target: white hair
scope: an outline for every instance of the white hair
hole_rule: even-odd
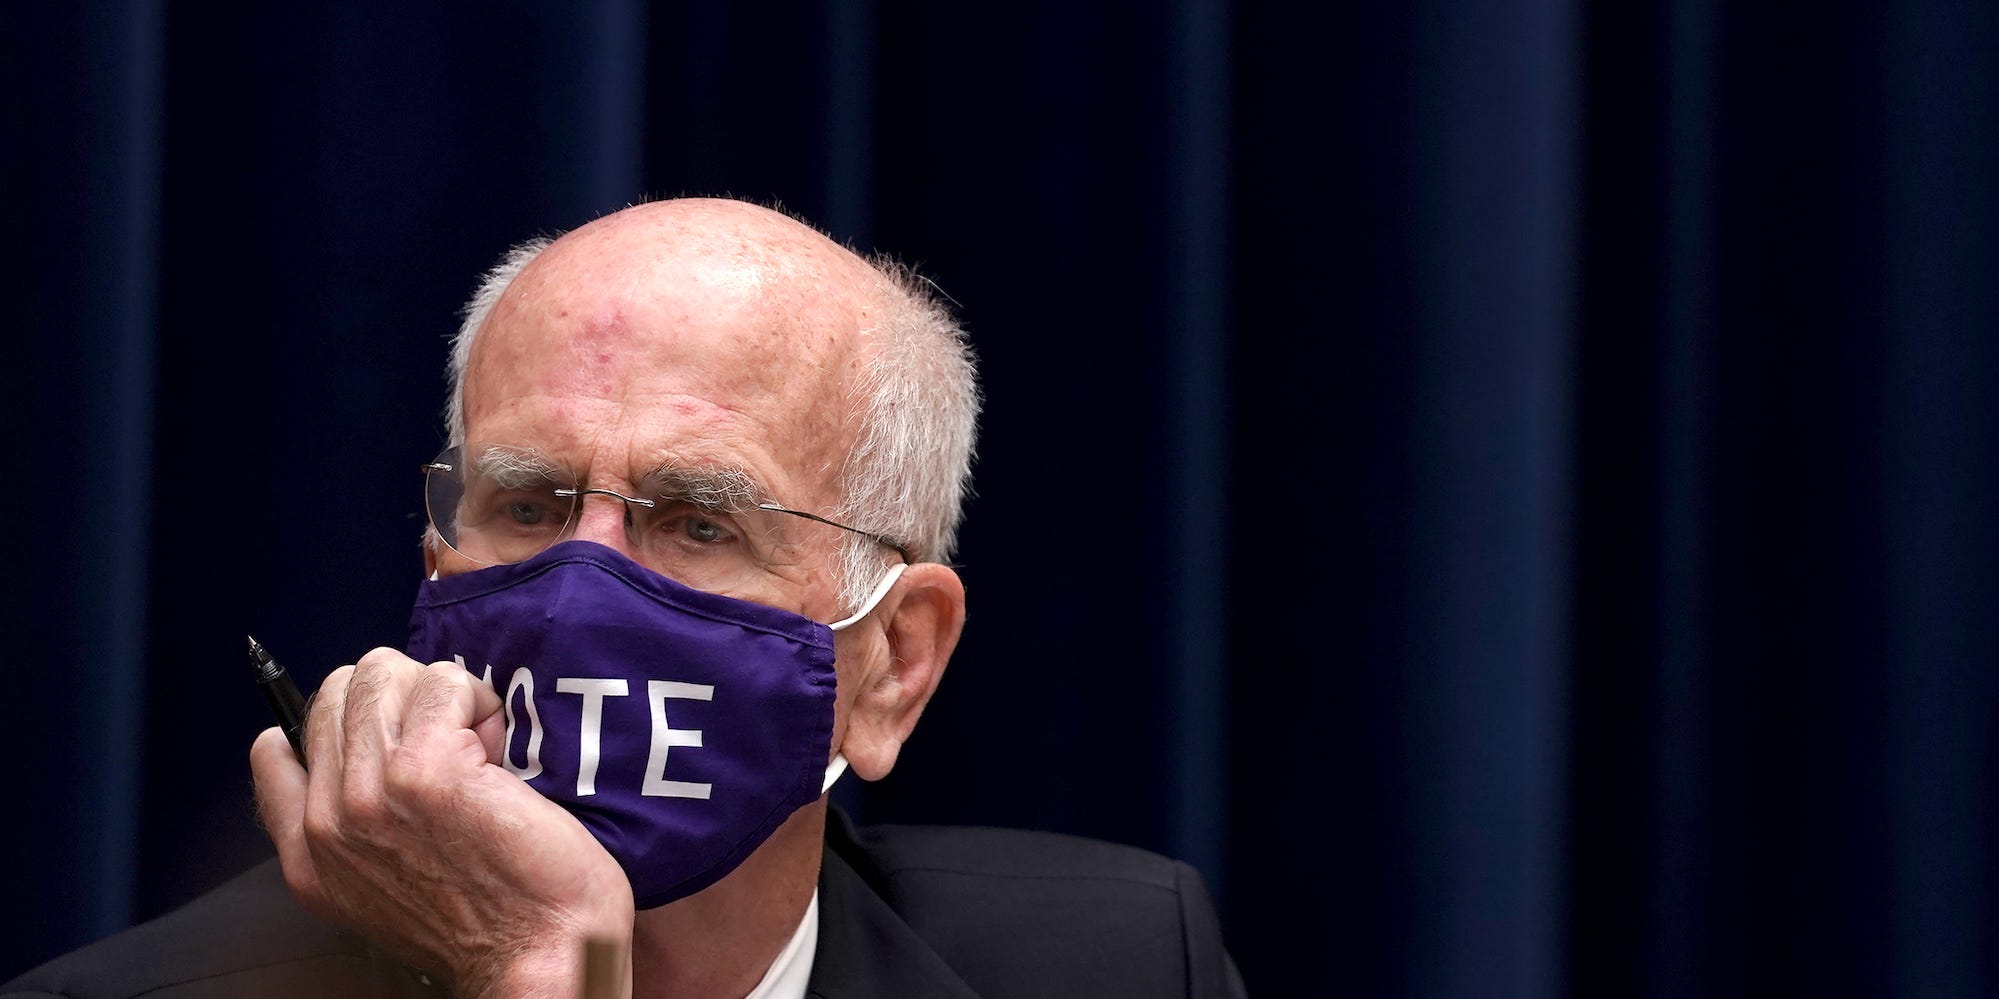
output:
[[[475,291],[461,311],[461,326],[452,341],[447,373],[449,387],[446,405],[446,423],[450,443],[454,445],[466,444],[463,387],[473,341],[510,284],[556,237],[534,237],[509,249],[497,264],[483,274]]]
[[[842,498],[836,511],[813,511],[857,529],[893,539],[907,549],[914,561],[948,562],[955,551],[976,443],[976,421],[981,405],[974,355],[965,332],[942,303],[933,285],[908,267],[880,255],[868,261],[875,274],[880,317],[871,328],[859,331],[866,340],[864,374],[855,387],[848,414],[855,427],[855,443],[839,470]],[[484,276],[462,312],[462,324],[451,345],[446,421],[452,444],[465,444],[464,379],[473,341],[510,284],[555,238],[539,237],[514,246]],[[844,606],[857,606],[878,581],[885,565],[877,542],[853,535],[835,563]]]
[[[969,490],[980,398],[972,349],[962,328],[940,302],[931,284],[910,269],[882,256],[872,259],[883,313],[872,329],[861,331],[868,340],[865,374],[855,389],[856,440],[840,471],[843,498],[837,520],[900,541],[916,561],[947,561],[955,551],[963,503]],[[843,602],[858,606],[879,575],[880,556],[873,542],[851,538],[841,572]]]

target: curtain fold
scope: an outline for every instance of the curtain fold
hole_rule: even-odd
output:
[[[10,970],[71,942],[109,933],[130,922],[136,907],[139,771],[147,725],[144,700],[156,682],[143,667],[153,475],[150,460],[162,122],[162,10],[158,3],[129,3],[93,16],[56,10],[28,18],[4,45],[9,93],[34,96],[11,106],[4,174],[14,195],[10,231],[16,251],[3,285],[16,327],[4,401],[9,425],[18,429],[16,562],[8,584],[7,620],[16,681],[14,714],[28,774],[24,829],[15,841],[34,899],[52,904],[22,911],[0,952]]]

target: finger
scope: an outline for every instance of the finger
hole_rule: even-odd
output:
[[[473,726],[486,752],[488,762],[497,765],[504,765],[507,748],[507,721],[504,715],[504,703],[487,683],[475,681],[474,685],[478,703],[475,713],[478,717]]]
[[[474,675],[462,663],[447,660],[431,664],[434,668],[461,673],[471,679],[475,698],[471,727],[477,734],[486,751],[487,762],[502,766],[504,762],[506,728],[507,722],[504,716],[505,704],[492,687],[490,666],[483,677]]]
[[[307,717],[304,743],[309,770],[302,824],[309,848],[314,835],[326,835],[339,827],[340,801],[345,782],[345,741],[342,726],[346,698],[355,667],[341,666],[329,674],[312,696]]]
[[[302,741],[311,773],[322,776],[326,780],[310,782],[312,787],[338,787],[344,754],[344,740],[341,729],[347,690],[353,671],[353,666],[343,666],[329,674],[310,698]]]
[[[348,780],[358,775],[376,773],[394,751],[399,739],[409,691],[420,670],[419,665],[396,650],[376,647],[358,660],[347,688],[341,723]]]
[[[301,901],[316,910],[323,910],[325,901],[319,889],[319,877],[305,840],[304,823],[309,778],[306,770],[298,765],[287,740],[277,727],[263,730],[252,744],[249,760],[256,792],[256,805],[260,823],[276,848],[287,884]]]
[[[490,687],[454,664],[438,663],[424,669],[410,692],[402,728],[404,748],[419,752],[439,751],[463,755],[462,761],[476,767],[480,763],[499,763],[500,740],[504,733],[500,700]]]

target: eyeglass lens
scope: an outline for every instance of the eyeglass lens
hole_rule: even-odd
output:
[[[668,495],[638,496],[635,503],[601,490],[578,490],[571,477],[531,462],[494,460],[490,453],[467,463],[460,448],[453,447],[426,467],[426,507],[435,530],[452,550],[483,565],[520,562],[577,533],[581,525],[621,524],[631,556],[655,571],[697,589],[726,592],[754,581],[758,576],[818,559],[829,565],[850,534],[842,528],[737,502],[729,508]]]

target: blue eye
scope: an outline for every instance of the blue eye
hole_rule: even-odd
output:
[[[525,526],[539,525],[548,517],[548,509],[544,504],[527,500],[517,500],[507,504],[504,509],[506,514],[514,523]]]
[[[688,537],[692,540],[705,543],[712,543],[721,541],[727,536],[725,530],[712,521],[700,518],[689,518],[685,523],[685,530]]]

